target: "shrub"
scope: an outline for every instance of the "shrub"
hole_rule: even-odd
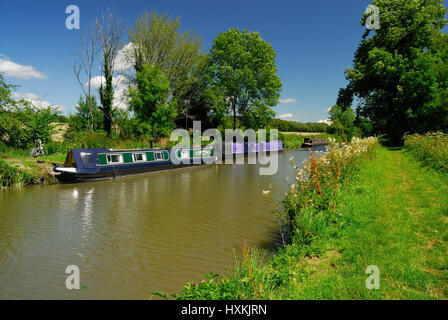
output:
[[[2,160],[0,160],[0,188],[10,187],[14,187],[23,186],[23,185],[33,183],[36,178],[33,174],[27,171],[19,169],[8,164]]]
[[[41,141],[45,143],[50,141],[53,128],[50,124],[53,122],[58,120],[59,113],[55,110],[50,108],[44,109],[39,109],[29,106],[22,106],[6,111],[0,111],[0,142],[1,142],[8,146],[18,148],[24,148],[34,143],[34,139],[41,139]]]
[[[404,138],[404,145],[416,159],[420,160],[428,166],[448,172],[448,136],[440,131],[435,133],[428,133],[424,135],[417,134],[407,135]]]
[[[0,141],[5,145],[18,148],[25,148],[30,141],[29,131],[28,133],[27,130],[20,120],[15,117],[10,113],[0,113]]]

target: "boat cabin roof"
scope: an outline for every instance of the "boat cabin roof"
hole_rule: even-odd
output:
[[[136,152],[162,151],[166,150],[169,151],[169,149],[113,149],[98,148],[94,149],[72,149],[68,152],[67,157],[65,162],[65,166],[72,167],[76,167],[80,169],[91,169],[96,167],[98,163],[98,154],[110,153],[108,154],[127,152]]]

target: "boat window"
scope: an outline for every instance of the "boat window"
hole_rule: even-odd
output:
[[[82,162],[85,164],[91,164],[95,163],[94,160],[93,156],[92,158],[92,153],[89,153],[81,152],[80,155],[82,159]]]
[[[143,153],[134,153],[133,156],[134,161],[143,161],[145,160],[144,157]]]
[[[154,152],[154,159],[157,160],[163,160],[163,153],[161,152]]]
[[[120,156],[117,154],[113,154],[111,155],[107,155],[107,162],[110,163],[120,163],[121,161]]]

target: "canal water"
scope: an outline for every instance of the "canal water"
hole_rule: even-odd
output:
[[[309,156],[309,151],[296,150],[279,153],[279,170],[274,176],[260,176],[258,165],[215,165],[189,168],[110,180],[77,184],[30,186],[15,190],[0,190],[0,299],[151,299],[154,291],[179,292],[187,281],[200,281],[208,273],[228,274],[234,263],[234,251],[240,253],[245,240],[251,246],[272,249],[281,242],[279,218],[271,212],[287,190],[292,178],[293,170],[288,158],[294,155],[296,166]],[[67,275],[65,271],[68,265],[77,265],[80,271],[80,290],[68,290],[65,285]],[[268,202],[262,191],[268,190],[272,183],[272,202]]]

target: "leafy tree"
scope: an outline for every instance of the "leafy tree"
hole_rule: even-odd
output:
[[[0,141],[9,146],[17,148],[24,148],[33,143],[35,139],[40,139],[45,143],[51,140],[52,126],[50,125],[58,120],[58,111],[52,108],[38,109],[30,105],[24,105],[5,112],[0,112]]]
[[[33,106],[31,102],[23,99],[16,100],[12,98],[12,92],[17,86],[5,83],[2,75],[0,73],[0,142],[12,147],[19,148],[26,148],[29,144],[33,143],[35,139],[41,139],[44,143],[49,141],[51,137],[52,129],[51,123],[58,121],[60,114],[56,109],[52,108],[39,109]]]
[[[263,40],[257,32],[252,33],[247,30],[243,31],[233,28],[224,33],[220,33],[215,39],[209,55],[209,67],[212,84],[226,97],[227,107],[233,115],[233,129],[237,127],[237,116],[239,115],[243,125],[250,126],[257,129],[265,125],[267,120],[274,115],[270,107],[276,105],[280,96],[281,82],[277,74],[277,68],[275,64],[275,52],[269,43]]]
[[[447,67],[447,37],[441,31],[446,24],[446,9],[439,0],[376,0],[372,3],[380,8],[380,28],[376,30],[367,30],[355,54],[354,67],[346,70],[346,77],[349,82],[348,86],[340,91],[337,103],[343,107],[347,107],[355,100],[358,115],[371,120],[374,133],[386,133],[392,142],[399,143],[404,132],[432,130],[448,126],[447,118],[448,106],[442,102],[447,91],[446,73]],[[364,24],[367,18],[365,14],[360,22]]]
[[[19,148],[25,148],[30,141],[29,133],[23,125],[19,118],[8,112],[2,112],[0,115],[0,142],[8,146]]]
[[[0,73],[0,112],[5,109],[12,104],[14,104],[14,101],[11,96],[12,92],[17,86],[11,84],[7,84],[5,81],[2,73]]]
[[[103,126],[109,137],[111,135],[112,123],[115,110],[113,107],[114,89],[112,83],[113,80],[111,68],[109,63],[106,58],[103,63],[104,63],[104,67],[105,85],[101,84],[99,90],[100,99],[101,103],[100,109],[103,114]]]
[[[335,119],[329,127],[328,129],[328,133],[335,135],[335,136],[343,138],[345,140],[347,140],[347,137],[345,133],[344,132],[344,127],[340,121],[339,119]]]
[[[53,131],[52,123],[58,121],[58,116],[60,111],[50,107],[43,109],[37,109],[39,108],[25,106],[21,111],[22,115],[20,117],[27,127],[29,134],[29,138],[30,142],[34,142],[35,139],[41,139],[43,143],[51,141],[51,135]]]
[[[331,108],[329,112],[332,123],[329,128],[329,132],[334,134],[340,136],[349,141],[351,140],[355,132],[355,124],[354,126],[355,118],[355,114],[352,108],[349,107],[347,108],[336,105]]]
[[[75,107],[77,114],[74,116],[79,119],[75,120],[72,119],[72,123],[75,121],[77,122],[77,131],[83,131],[92,129],[95,131],[102,129],[103,123],[102,117],[102,113],[96,101],[96,97],[92,96],[90,98],[84,98],[84,96],[80,96],[78,103]]]
[[[130,29],[129,34],[130,41],[133,45],[132,50],[128,51],[129,59],[134,63],[134,67],[136,72],[142,71],[146,64],[160,67],[162,71],[168,78],[170,85],[169,89],[174,101],[179,95],[184,95],[195,78],[195,75],[204,60],[201,53],[202,39],[192,31],[188,31],[183,33],[179,30],[180,26],[180,17],[175,19],[167,14],[159,14],[153,11],[149,13],[145,12],[135,23],[135,26]]]
[[[174,121],[177,115],[176,106],[174,101],[168,102],[169,88],[170,84],[168,79],[163,73],[159,66],[151,66],[148,62],[142,70],[136,73],[136,88],[129,87],[129,107],[143,123],[149,124],[149,132],[151,136],[151,148],[153,145],[153,141],[163,136],[168,136],[175,127]]]
[[[217,88],[211,85],[208,72],[207,66],[204,62],[196,74],[195,78],[186,91],[179,95],[176,100],[178,105],[179,117],[176,123],[180,126],[185,126],[185,128],[191,128],[193,124],[193,121],[201,121],[202,129],[216,128],[223,123],[226,112],[226,108],[222,94]],[[207,59],[206,55],[203,59]]]
[[[270,106],[262,101],[256,100],[252,102],[250,107],[245,109],[243,113],[243,122],[246,127],[255,129],[257,130],[261,128],[265,128],[269,127],[270,122],[275,113]]]
[[[131,139],[135,140],[149,133],[145,130],[146,126],[141,124],[141,122],[130,110],[117,109],[114,120],[115,131],[116,131],[121,139]]]
[[[355,131],[358,130],[359,130],[359,135],[363,137],[367,137],[372,136],[373,132],[372,124],[368,119],[357,116],[355,122]]]

